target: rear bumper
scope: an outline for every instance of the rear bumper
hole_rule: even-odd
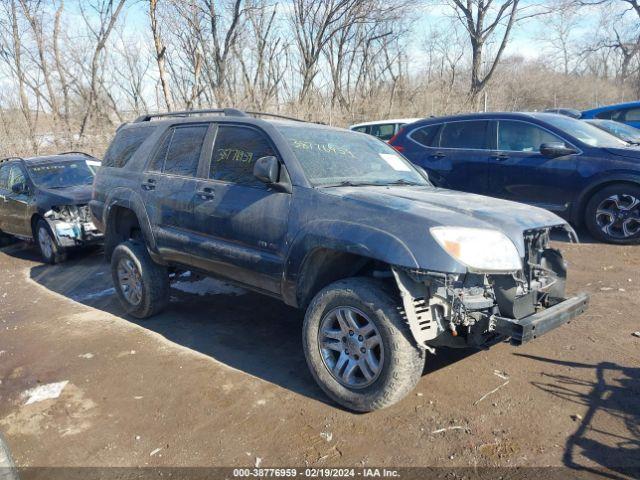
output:
[[[538,337],[564,324],[569,322],[574,318],[581,314],[588,308],[589,300],[589,295],[586,293],[581,293],[544,310],[518,320],[502,317],[494,317],[495,323],[495,331],[500,334],[510,337],[512,345],[521,345]]]

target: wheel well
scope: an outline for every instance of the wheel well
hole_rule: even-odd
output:
[[[640,182],[636,182],[631,180],[611,180],[596,185],[587,190],[583,195],[578,208],[576,216],[576,222],[580,225],[584,224],[585,211],[589,202],[594,195],[603,189],[615,185],[630,185],[636,187],[640,187]]]
[[[37,223],[43,218],[39,213],[38,215],[37,213],[32,215],[30,222],[32,233],[32,235],[35,242],[36,236],[36,231]]]
[[[297,293],[298,306],[306,308],[316,294],[328,285],[338,280],[355,276],[373,276],[375,271],[383,271],[391,273],[388,265],[367,257],[329,249],[319,248],[308,254],[303,264],[298,278]]]
[[[104,248],[106,257],[110,259],[114,249],[119,244],[133,238],[139,238],[141,233],[138,219],[135,213],[131,210],[127,208],[119,206],[113,206],[110,210],[105,229],[105,235]]]

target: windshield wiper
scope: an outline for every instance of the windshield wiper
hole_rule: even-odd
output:
[[[419,186],[424,185],[417,182],[410,181],[402,179],[400,179],[395,181],[384,184],[387,185],[394,185],[413,186]]]
[[[359,182],[355,182],[350,180],[346,180],[334,184],[330,184],[320,185],[323,187],[331,187],[352,186],[352,187],[359,186],[377,186],[384,185],[379,183],[373,182],[365,182],[363,181]]]

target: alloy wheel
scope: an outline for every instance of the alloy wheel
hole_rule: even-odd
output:
[[[122,258],[119,262],[117,268],[117,273],[120,289],[127,302],[134,306],[140,304],[142,297],[142,280],[137,267],[131,259],[127,258]]]
[[[41,250],[43,256],[47,259],[51,258],[53,254],[53,245],[51,237],[49,233],[45,227],[41,226],[38,230],[38,243]]]
[[[381,336],[372,320],[363,312],[352,307],[338,307],[327,313],[321,320],[318,339],[321,355],[325,365],[331,374],[341,385],[351,388],[363,388],[373,383],[379,376],[382,370],[384,362],[384,348]]]
[[[627,239],[635,236],[640,233],[640,199],[628,194],[617,194],[604,199],[598,206],[595,213],[597,225],[607,236],[618,239]]]

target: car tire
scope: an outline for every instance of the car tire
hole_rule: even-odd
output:
[[[36,225],[34,238],[38,247],[43,261],[51,265],[63,262],[66,258],[66,253],[62,247],[58,243],[48,223],[41,218]]]
[[[340,405],[357,412],[367,412],[390,406],[403,398],[415,387],[421,376],[425,361],[424,351],[417,346],[399,309],[399,295],[395,295],[380,281],[368,278],[360,277],[338,281],[326,287],[315,296],[306,312],[303,329],[303,346],[308,366],[314,378],[325,393]],[[352,332],[341,328],[346,318],[346,324],[358,327]],[[335,351],[343,346],[345,350]],[[329,344],[331,348],[322,348]]]
[[[632,184],[621,183],[606,187],[596,192],[589,201],[585,210],[585,224],[591,235],[602,242],[625,245],[640,243],[640,187]],[[622,226],[626,224],[626,231]]]
[[[113,282],[118,298],[128,314],[139,319],[146,319],[160,312],[167,306],[169,299],[169,277],[167,268],[154,262],[150,256],[144,244],[128,241],[118,245],[113,252],[111,259],[111,270]]]

